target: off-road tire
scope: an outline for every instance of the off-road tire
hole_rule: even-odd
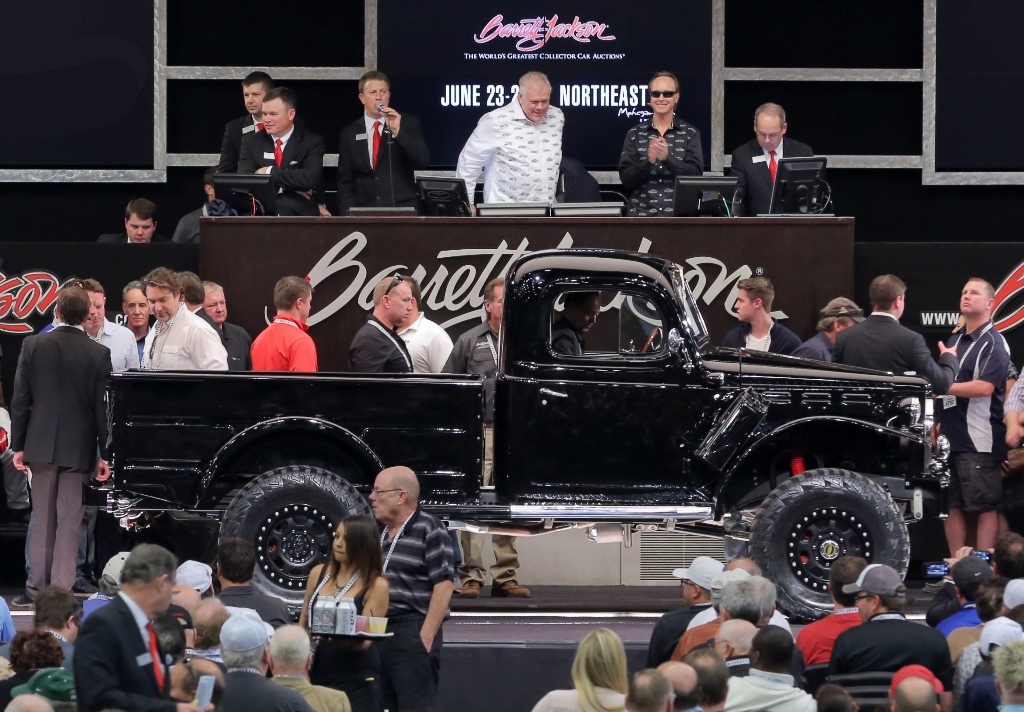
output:
[[[302,603],[307,578],[311,569],[327,560],[331,552],[334,532],[339,522],[347,515],[367,515],[371,513],[370,506],[359,492],[341,476],[325,469],[301,465],[276,468],[253,479],[241,489],[226,509],[220,532],[220,537],[238,537],[251,542],[256,550],[256,567],[251,583],[259,592],[281,598],[290,606],[297,607]]]
[[[774,490],[764,501],[755,516],[750,535],[750,555],[762,569],[763,574],[777,585],[777,607],[792,618],[806,621],[820,618],[832,609],[833,603],[827,590],[828,572],[832,561],[843,555],[861,556],[871,563],[887,564],[904,576],[910,561],[909,535],[901,512],[886,490],[863,475],[840,469],[822,468],[790,478]]]

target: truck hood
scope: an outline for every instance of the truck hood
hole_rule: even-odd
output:
[[[811,378],[881,383],[919,387],[928,384],[924,378],[916,376],[896,375],[886,372],[778,354],[738,349],[718,347],[707,349],[701,354],[703,363],[709,370],[733,374],[803,378]]]

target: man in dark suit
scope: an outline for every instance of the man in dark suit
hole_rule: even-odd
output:
[[[48,333],[25,338],[17,367],[11,411],[13,465],[24,473],[32,469],[32,505],[34,525],[29,550],[30,573],[24,596],[13,602],[22,607],[44,588],[52,584],[70,591],[75,582],[80,523],[83,515],[82,491],[85,480],[95,471],[98,482],[109,479],[106,408],[106,391],[111,370],[110,349],[90,339],[83,327],[89,315],[90,301],[87,292],[76,285],[60,291],[56,303],[62,324]]]
[[[280,190],[277,197],[277,215],[297,215],[316,216],[320,213],[313,193],[322,177],[325,148],[324,139],[295,125],[296,99],[294,92],[286,87],[279,87],[268,91],[263,103],[263,116],[264,130],[258,131],[244,139],[238,169],[239,173],[269,174],[273,185]]]
[[[141,244],[167,242],[168,238],[156,232],[157,224],[155,215],[157,210],[155,204],[146,199],[136,199],[129,202],[125,210],[125,232],[100,235],[97,240],[97,244]]]
[[[217,167],[221,173],[237,173],[242,148],[243,139],[264,128],[262,120],[262,107],[265,96],[274,86],[272,78],[262,71],[250,72],[242,81],[243,97],[247,115],[226,123],[220,156]]]
[[[203,304],[204,311],[210,318],[214,327],[218,330],[228,355],[228,369],[234,371],[245,371],[252,370],[251,352],[252,338],[243,327],[226,321],[228,313],[226,305],[226,298],[222,287],[215,282],[203,281],[205,300]]]
[[[132,550],[122,568],[120,591],[109,604],[94,611],[84,622],[77,638],[74,671],[78,708],[82,712],[116,709],[126,712],[204,712],[191,704],[171,701],[168,697],[171,685],[169,659],[160,649],[157,635],[151,622],[165,614],[171,603],[177,562],[173,554],[157,545],[141,544]],[[212,704],[205,712],[212,712]]]
[[[731,159],[730,173],[738,178],[734,203],[734,215],[751,217],[769,213],[778,160],[784,157],[809,157],[814,155],[810,146],[791,139],[784,139],[787,130],[786,115],[782,106],[772,103],[767,103],[758,107],[755,112],[754,129],[756,138],[734,150]]]
[[[351,207],[419,207],[414,170],[427,168],[429,154],[421,132],[418,118],[408,114],[403,116],[389,106],[390,96],[389,80],[383,72],[371,71],[362,76],[359,83],[359,99],[364,107],[364,115],[341,131],[337,183],[340,210],[344,213]]]
[[[833,352],[833,362],[900,374],[911,372],[930,380],[935,394],[945,394],[956,375],[959,366],[954,348],[943,352],[938,363],[933,360],[922,336],[899,324],[905,305],[906,284],[894,275],[882,275],[874,279],[869,286],[869,295],[873,311],[867,319],[839,332]]]

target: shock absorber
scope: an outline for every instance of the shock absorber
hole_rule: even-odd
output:
[[[803,455],[798,453],[791,456],[791,472],[793,476],[798,476],[804,474],[806,471]]]

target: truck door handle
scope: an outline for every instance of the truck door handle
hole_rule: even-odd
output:
[[[568,394],[555,391],[551,390],[547,388],[541,388],[540,391],[541,394],[562,398],[567,398]]]

